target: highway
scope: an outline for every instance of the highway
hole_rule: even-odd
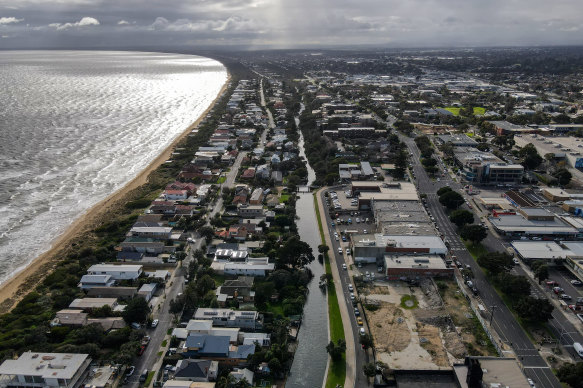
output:
[[[434,217],[437,226],[451,245],[451,252],[465,265],[469,265],[474,275],[474,282],[479,291],[479,298],[483,306],[493,313],[492,320],[492,325],[502,340],[513,349],[517,357],[522,364],[526,375],[533,380],[538,387],[561,387],[560,383],[539,353],[537,347],[533,344],[504,303],[487,280],[484,273],[467,250],[447,216],[444,207],[440,204],[436,195],[436,191],[447,184],[457,191],[461,191],[461,186],[450,179],[447,172],[440,182],[433,182],[428,176],[420,163],[421,156],[417,147],[412,138],[399,134],[400,139],[405,142],[412,155],[410,159],[416,178],[419,192],[426,195],[429,214]],[[439,167],[443,171],[443,165],[440,160]],[[497,248],[501,247],[500,242]]]

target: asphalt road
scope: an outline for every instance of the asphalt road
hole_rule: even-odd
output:
[[[408,147],[412,155],[409,159],[416,177],[419,192],[427,195],[427,207],[430,214],[435,220],[436,225],[450,243],[452,254],[465,265],[469,265],[474,275],[474,282],[479,291],[479,299],[484,307],[493,312],[492,320],[492,326],[505,343],[511,346],[523,366],[525,374],[534,381],[537,387],[554,387],[558,388],[562,386],[549,367],[540,355],[536,347],[522,329],[512,314],[487,280],[483,272],[467,250],[447,216],[443,207],[439,202],[435,193],[439,188],[449,184],[454,190],[461,191],[461,186],[449,178],[448,174],[444,177],[440,178],[440,182],[432,181],[427,175],[420,163],[420,153],[413,139],[399,134],[400,138]],[[440,160],[439,166],[442,170],[444,166]],[[498,243],[498,249],[502,246]]]
[[[351,278],[348,270],[342,269],[342,263],[347,264],[344,255],[349,245],[349,242],[335,241],[334,232],[340,233],[336,230],[336,226],[331,226],[332,219],[330,218],[330,214],[326,210],[325,215],[326,223],[325,227],[328,228],[332,242],[329,253],[336,255],[336,263],[340,277],[343,291],[343,295],[338,295],[339,303],[345,303],[349,313],[352,330],[352,334],[354,338],[355,348],[355,387],[365,387],[369,384],[363,372],[363,365],[373,361],[368,352],[362,349],[359,338],[359,333],[360,327],[357,323],[353,305],[348,288],[348,284],[352,284]],[[325,207],[325,202],[324,191],[321,192],[321,200]],[[339,246],[343,248],[343,254],[338,253]],[[342,190],[339,186],[336,190]]]

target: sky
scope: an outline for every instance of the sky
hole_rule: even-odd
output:
[[[112,0],[0,0],[0,49],[13,48],[99,48],[133,47],[238,48],[245,49],[336,47],[363,45],[385,47],[434,47],[583,45],[583,0],[577,0]]]

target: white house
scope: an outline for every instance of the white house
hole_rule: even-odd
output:
[[[143,265],[129,265],[101,264],[97,264],[90,267],[87,271],[89,275],[110,275],[115,280],[125,280],[129,279],[133,280],[138,278],[142,274],[143,270]]]
[[[29,351],[24,353],[16,360],[9,359],[4,361],[0,366],[0,387],[79,387],[89,372],[89,368],[91,361],[88,354],[60,353],[42,353]]]
[[[150,283],[148,284],[143,284],[141,288],[138,291],[138,296],[142,296],[148,303],[151,300],[159,284],[155,283]]]
[[[130,229],[131,236],[142,237],[152,238],[159,239],[170,239],[172,231],[172,227],[152,226],[139,226],[137,227],[135,226]]]
[[[86,290],[96,287],[112,287],[115,283],[115,279],[113,279],[111,275],[84,275],[81,279],[78,285],[79,288]]]

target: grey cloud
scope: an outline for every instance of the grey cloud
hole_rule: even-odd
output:
[[[18,19],[14,17],[0,17],[0,25],[4,25],[16,23],[22,22],[25,19]]]
[[[0,24],[2,35],[10,37],[0,41],[0,47],[22,47],[50,45],[83,46],[96,42],[106,47],[129,45],[221,45],[290,47],[311,45],[372,44],[388,44],[404,46],[582,44],[580,16],[583,12],[583,3],[579,0],[554,0],[552,8],[546,0],[317,0],[168,0],[162,1],[122,0],[0,0]],[[99,24],[82,22],[88,15]],[[26,20],[28,26],[11,20]]]

